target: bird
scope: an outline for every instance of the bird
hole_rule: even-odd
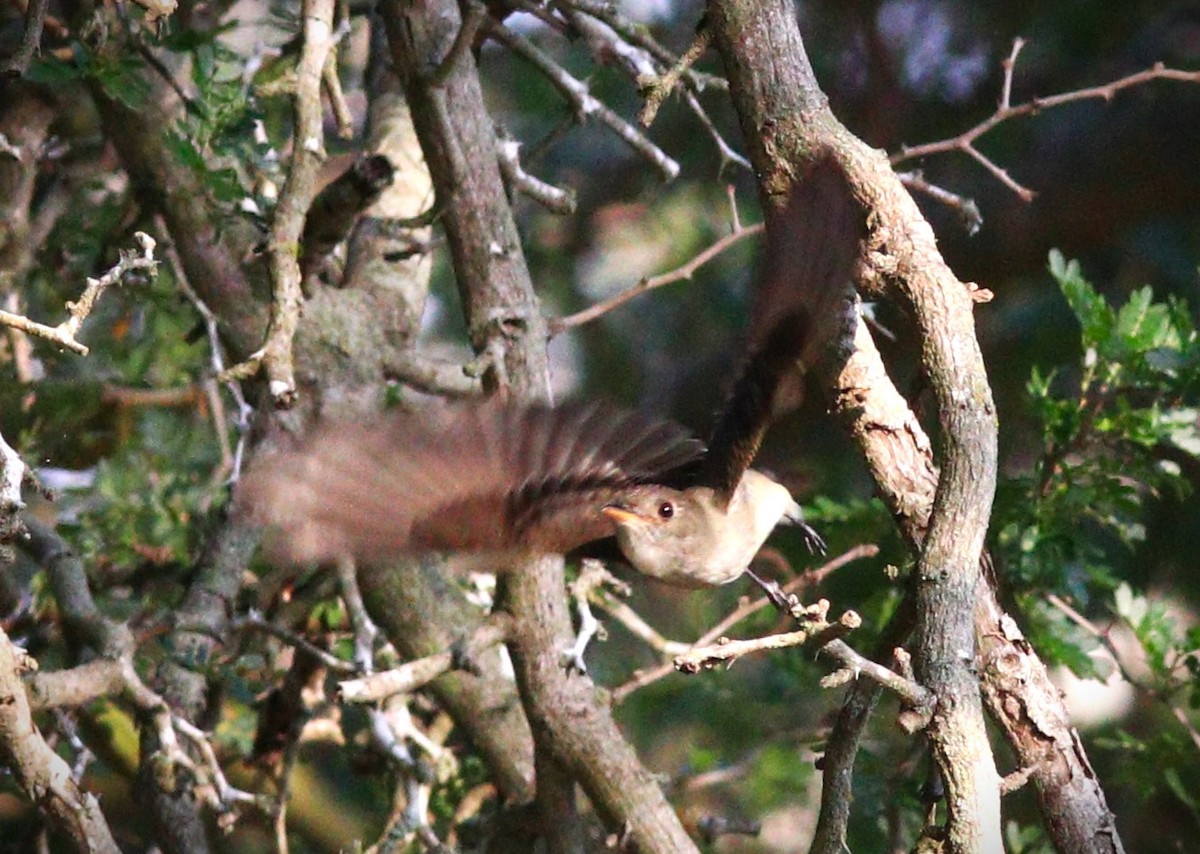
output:
[[[778,524],[800,525],[812,550],[825,548],[787,488],[751,465],[797,366],[814,360],[855,275],[867,217],[836,157],[827,152],[797,181],[784,208],[767,222],[765,268],[752,307],[742,368],[706,444],[670,420],[599,402],[553,405],[500,397],[393,412],[368,422],[331,422],[321,425],[292,448],[257,460],[240,482],[235,503],[253,523],[266,527],[268,556],[276,563],[328,563],[349,557],[361,565],[384,565],[406,555],[434,552],[479,554],[503,567],[533,554],[566,553],[612,537],[624,560],[642,574],[685,589],[724,585],[748,574],[783,608],[782,592],[750,571],[751,561]]]

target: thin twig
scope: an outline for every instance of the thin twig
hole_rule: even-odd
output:
[[[88,278],[86,287],[78,300],[65,304],[70,317],[54,328],[30,320],[24,316],[0,310],[0,324],[43,338],[81,355],[87,355],[90,348],[77,341],[75,337],[101,295],[109,286],[120,283],[125,276],[136,270],[144,270],[153,275],[158,263],[154,256],[156,241],[144,232],[136,232],[134,236],[140,246],[140,254],[122,250],[118,263],[98,278]]]
[[[1120,674],[1121,678],[1142,694],[1153,697],[1166,705],[1188,734],[1195,748],[1200,751],[1200,731],[1191,721],[1186,712],[1162,692],[1155,690],[1135,677],[1111,636],[1109,629],[1103,629],[1080,613],[1067,602],[1056,594],[1047,594],[1047,601],[1074,623],[1097,639]],[[1145,652],[1139,643],[1138,648]]]
[[[755,224],[734,231],[718,240],[683,264],[668,272],[651,277],[644,278],[636,285],[588,308],[570,315],[549,320],[549,332],[552,337],[570,329],[592,321],[608,313],[643,293],[682,280],[689,280],[699,268],[743,240],[761,233],[764,228],[762,224]]]
[[[346,140],[353,139],[355,132],[353,116],[344,94],[338,73],[337,47],[332,47],[329,53],[322,74],[322,85],[335,121],[339,138]]]
[[[25,12],[25,27],[22,37],[21,43],[4,70],[5,75],[23,76],[35,54],[39,51],[42,33],[45,25],[49,0],[29,0]]]
[[[384,378],[404,383],[415,389],[429,393],[454,397],[470,397],[482,393],[482,383],[473,366],[455,362],[438,361],[415,350],[409,349],[388,356],[383,366]]]
[[[487,9],[481,2],[467,2],[461,26],[450,48],[434,70],[427,76],[427,83],[432,88],[440,88],[445,85],[456,64],[473,46],[480,29],[488,15]]]
[[[236,483],[240,476],[253,408],[249,405],[238,382],[230,380],[224,383],[236,406],[234,425],[238,435],[237,444],[230,450],[226,432],[224,412],[218,395],[211,396],[214,423],[222,453],[222,466],[230,483]],[[217,316],[191,286],[174,242],[169,242],[165,245],[164,254],[175,282],[200,315],[203,321],[209,345],[210,363],[214,378],[219,378],[225,371],[224,349],[221,341]],[[157,227],[166,234],[165,222],[159,214],[156,219]],[[205,389],[208,394],[211,381],[205,381]]]
[[[748,159],[734,149],[722,136],[694,93],[689,90],[684,93],[685,101],[712,138],[718,149],[721,159],[721,163],[718,172],[722,173],[727,163],[733,163],[743,168],[749,172],[753,172],[753,168]]]
[[[735,608],[693,643],[684,643],[665,639],[630,608],[618,600],[602,594],[596,602],[628,630],[663,655],[673,657],[696,647],[712,644],[736,624],[769,606],[774,607],[765,595],[752,598],[743,596]],[[821,583],[829,574],[851,562],[878,554],[878,545],[864,544],[855,547],[835,558],[792,579],[782,588],[785,595],[801,593]],[[613,690],[613,703],[620,703],[632,693],[675,672],[674,664],[668,661],[657,667],[640,671],[625,683]]]
[[[519,155],[520,143],[508,135],[503,129],[497,127],[497,155],[501,174],[507,186],[533,199],[552,212],[565,215],[573,214],[577,206],[573,191],[554,186],[528,173],[522,168]]]
[[[925,194],[948,207],[957,213],[968,236],[973,236],[979,232],[983,222],[982,215],[977,204],[973,199],[961,196],[927,181],[920,169],[908,172],[897,173],[897,176],[906,187]]]
[[[712,37],[710,28],[702,25],[693,42],[675,64],[658,78],[640,81],[645,97],[645,102],[639,116],[639,123],[647,129],[652,125],[659,110],[665,100],[680,82],[687,70],[699,60],[711,45]]]
[[[712,644],[696,647],[676,657],[674,663],[677,670],[686,673],[695,673],[705,669],[711,669],[720,664],[730,665],[741,657],[756,652],[782,649],[806,644],[815,637],[818,632],[832,625],[839,625],[848,630],[861,626],[861,619],[854,611],[846,611],[835,624],[826,623],[823,612],[829,607],[827,601],[823,600],[815,606],[810,606],[814,611],[804,628],[795,631],[742,640],[735,640],[723,637]]]
[[[27,468],[19,453],[12,448],[0,433],[0,512],[7,514],[24,508],[21,489],[26,474]]]
[[[975,147],[975,141],[1005,121],[1074,102],[1099,99],[1110,102],[1122,90],[1160,79],[1200,84],[1200,71],[1188,71],[1168,68],[1160,61],[1150,68],[1107,83],[1042,98],[1035,98],[1015,106],[1011,105],[1012,84],[1018,55],[1025,42],[1019,38],[1014,41],[1012,52],[1002,63],[1003,73],[1001,95],[997,109],[992,115],[955,137],[910,147],[906,146],[889,158],[893,166],[908,160],[957,150],[968,154],[1026,202],[1034,197],[1034,192],[1015,181],[1008,173]]]
[[[630,44],[643,48],[664,67],[672,67],[679,58],[655,39],[647,27],[621,14],[616,5],[608,0],[552,0],[553,5],[578,9],[604,22]],[[724,78],[688,69],[684,76],[685,83],[695,92],[701,92],[708,87],[728,91],[728,83]]]
[[[229,625],[229,629],[234,632],[249,630],[258,631],[272,636],[288,645],[298,648],[313,657],[330,670],[341,673],[356,674],[361,672],[357,664],[340,658],[299,635],[264,619],[260,613],[252,609],[247,615],[232,620]],[[188,629],[191,627],[183,626],[181,628]]]
[[[594,116],[613,131],[633,149],[658,169],[667,180],[672,180],[679,174],[680,166],[639,130],[590,93],[586,84],[571,75],[528,39],[489,17],[483,22],[489,36],[532,64],[571,102],[581,120]]]
[[[341,681],[338,686],[338,697],[343,703],[362,704],[375,703],[397,694],[413,692],[456,667],[455,651],[445,650],[403,664],[397,667],[360,677]],[[480,651],[503,642],[508,637],[509,623],[503,619],[492,619],[481,624],[466,643],[470,651]]]
[[[302,302],[301,275],[297,251],[308,210],[316,193],[317,170],[325,155],[322,120],[321,85],[323,71],[332,43],[333,0],[306,0],[303,4],[303,42],[296,70],[296,123],[287,177],[274,213],[267,254],[272,288],[271,315],[263,346],[243,362],[224,371],[219,377],[222,381],[245,379],[265,369],[270,394],[278,408],[293,405],[297,394],[293,356],[293,341],[299,322]]]

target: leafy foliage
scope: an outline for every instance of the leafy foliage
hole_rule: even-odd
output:
[[[1121,730],[1100,742],[1125,757],[1115,773],[1143,797],[1169,797],[1200,818],[1193,793],[1200,784],[1193,759],[1196,734],[1182,705],[1200,706],[1200,629],[1181,630],[1165,604],[1135,589],[1133,557],[1146,538],[1145,520],[1152,500],[1189,496],[1194,486],[1178,462],[1197,451],[1197,384],[1200,379],[1200,341],[1186,305],[1178,298],[1157,302],[1148,286],[1133,291],[1124,305],[1114,308],[1084,277],[1077,262],[1067,262],[1057,251],[1050,256],[1050,270],[1080,326],[1082,356],[1074,371],[1034,372],[1026,388],[1042,430],[1042,452],[1032,473],[1003,485],[996,518],[998,552],[1004,557],[1005,577],[1022,592],[1030,636],[1045,659],[1066,665],[1080,676],[1098,678],[1097,657],[1109,659],[1143,696],[1156,701],[1151,713],[1173,721],[1146,733]],[[1073,603],[1083,613],[1114,624],[1120,643],[1065,603]],[[1012,829],[1014,850],[1029,850],[1023,830]]]
[[[1166,491],[1178,496],[1191,489],[1177,465],[1169,461],[1166,450],[1195,448],[1197,411],[1194,399],[1200,374],[1200,346],[1185,305],[1174,299],[1156,304],[1149,288],[1136,290],[1125,305],[1115,310],[1083,277],[1078,264],[1052,253],[1050,269],[1080,325],[1083,354],[1075,375],[1034,370],[1026,389],[1042,431],[1042,453],[1032,473],[1003,485],[996,528],[999,553],[1005,558],[1007,579],[1023,588],[1044,587],[1086,603],[1098,591],[1112,591],[1120,581],[1114,549],[1133,549],[1145,536],[1143,516],[1146,501]]]

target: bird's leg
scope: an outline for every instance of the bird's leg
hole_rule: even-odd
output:
[[[771,603],[781,612],[785,614],[790,614],[793,605],[799,602],[795,596],[786,593],[777,581],[765,579],[755,573],[747,567],[745,572],[764,592]]]

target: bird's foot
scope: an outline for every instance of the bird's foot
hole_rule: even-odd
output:
[[[805,544],[811,554],[825,555],[827,548],[826,542],[815,529],[804,520],[803,511],[798,503],[794,503],[787,509],[780,520],[780,524],[792,526],[799,528],[804,539]]]
[[[799,604],[798,598],[793,594],[787,594],[777,581],[764,579],[748,568],[744,571],[763,591],[774,607],[782,613],[791,615],[793,607]]]
[[[802,522],[799,525],[806,546],[811,554],[824,556],[827,552],[827,545],[824,539],[816,530],[806,523]]]

